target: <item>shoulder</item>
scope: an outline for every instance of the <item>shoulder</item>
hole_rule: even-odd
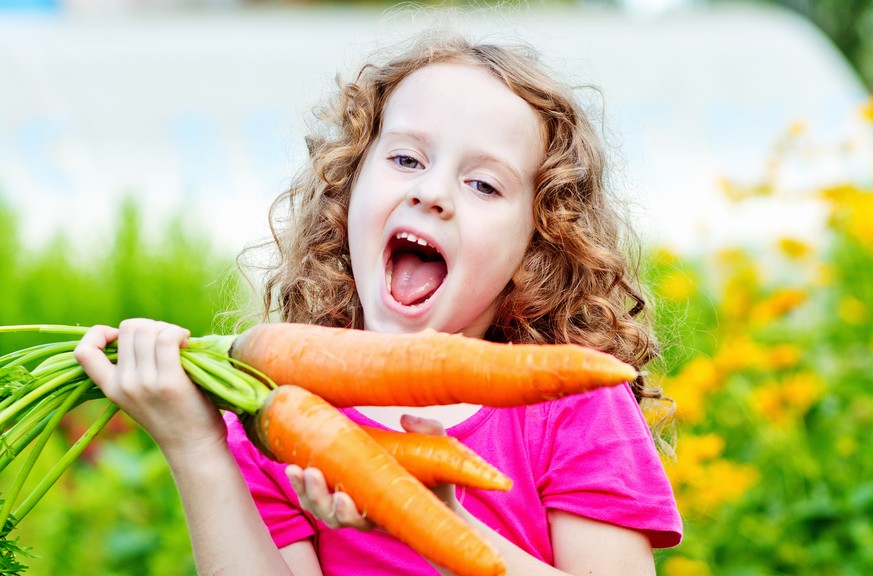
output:
[[[543,415],[543,442],[548,447],[541,450],[539,489],[546,507],[646,532],[656,547],[675,545],[681,537],[681,523],[672,489],[647,423],[629,386],[624,384],[550,402],[537,408]]]

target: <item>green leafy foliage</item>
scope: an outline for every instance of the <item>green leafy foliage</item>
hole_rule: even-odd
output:
[[[22,558],[34,556],[31,549],[19,547],[19,538],[7,538],[13,528],[13,519],[9,517],[0,533],[4,536],[0,541],[0,573],[4,576],[12,576],[24,573],[29,567],[21,562]],[[0,499],[0,506],[4,502]]]
[[[116,325],[124,318],[142,316],[162,319],[184,326],[197,336],[219,331],[216,314],[234,309],[239,284],[234,274],[233,254],[220,254],[181,217],[167,223],[160,239],[146,238],[141,212],[134,202],[126,199],[118,208],[117,229],[108,232],[102,249],[87,248],[60,236],[43,247],[29,248],[19,239],[16,215],[0,200],[0,285],[4,286],[0,307],[1,325],[47,323]],[[0,546],[0,574],[16,574],[27,563],[26,576],[102,574],[113,576],[185,576],[195,574],[184,516],[168,467],[150,437],[120,413],[44,497]],[[84,403],[61,421],[61,433],[50,440],[30,476],[40,479],[105,407]],[[38,334],[0,334],[0,355],[49,340]],[[25,369],[11,368],[8,374],[0,374],[0,386],[18,386],[28,378]],[[16,471],[14,462],[0,480],[0,495],[4,494]]]

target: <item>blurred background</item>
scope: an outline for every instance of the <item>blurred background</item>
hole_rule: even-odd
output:
[[[476,37],[532,43],[563,79],[580,86],[579,96],[602,126],[612,161],[611,186],[626,204],[644,243],[643,267],[664,352],[650,376],[676,401],[675,455],[663,454],[687,527],[683,544],[656,554],[660,574],[670,575],[873,574],[873,453],[865,440],[873,427],[873,105],[873,0],[788,0],[749,2],[690,0],[606,0],[511,3],[442,3],[425,11],[378,2],[343,3],[222,0],[0,0],[0,325],[25,323],[110,324],[140,314],[180,323],[198,334],[227,330],[217,314],[240,307],[234,257],[268,233],[266,211],[306,157],[303,142],[309,111],[329,90],[336,73],[349,77],[369,51],[411,35],[454,6],[452,18]],[[34,552],[28,574],[194,574],[182,510],[163,460],[149,438],[120,416],[13,533]],[[64,421],[64,434],[49,445],[44,468],[81,432],[93,414],[86,405]],[[37,339],[3,336],[0,353],[22,347]],[[655,422],[663,413],[653,405],[646,412]]]

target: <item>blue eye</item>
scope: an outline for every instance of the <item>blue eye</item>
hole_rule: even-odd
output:
[[[421,167],[421,163],[413,157],[409,156],[401,155],[396,156],[392,156],[391,159],[399,166],[403,168],[411,169],[415,169]]]
[[[485,182],[477,180],[470,181],[471,188],[472,187],[479,192],[485,195],[500,195],[500,191],[495,188],[489,184]]]

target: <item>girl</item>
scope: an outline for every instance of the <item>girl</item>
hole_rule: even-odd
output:
[[[426,36],[404,53],[382,64],[369,63],[322,113],[324,133],[307,139],[312,163],[272,208],[278,263],[267,276],[264,319],[276,312],[282,320],[403,333],[432,329],[502,342],[577,343],[599,348],[640,367],[656,354],[648,327],[637,318],[646,307],[620,249],[618,220],[603,189],[604,159],[594,131],[567,88],[547,77],[529,51],[469,43],[455,36]],[[681,522],[652,438],[638,404],[644,397],[659,397],[639,381],[530,407],[496,409],[466,405],[419,409],[361,407],[344,411],[356,423],[457,436],[514,480],[513,490],[506,494],[438,487],[439,497],[498,546],[510,574],[654,574],[652,548],[676,545],[681,537]],[[428,575],[440,570],[365,520],[347,494],[331,492],[319,470],[284,467],[261,456],[247,440],[239,422],[230,414],[224,420],[181,370],[178,352],[189,334],[178,327],[146,320],[131,320],[114,329],[95,326],[80,343],[76,357],[106,394],[149,431],[168,459],[186,511],[196,561],[200,574]],[[101,349],[118,339],[118,365],[108,362]]]

